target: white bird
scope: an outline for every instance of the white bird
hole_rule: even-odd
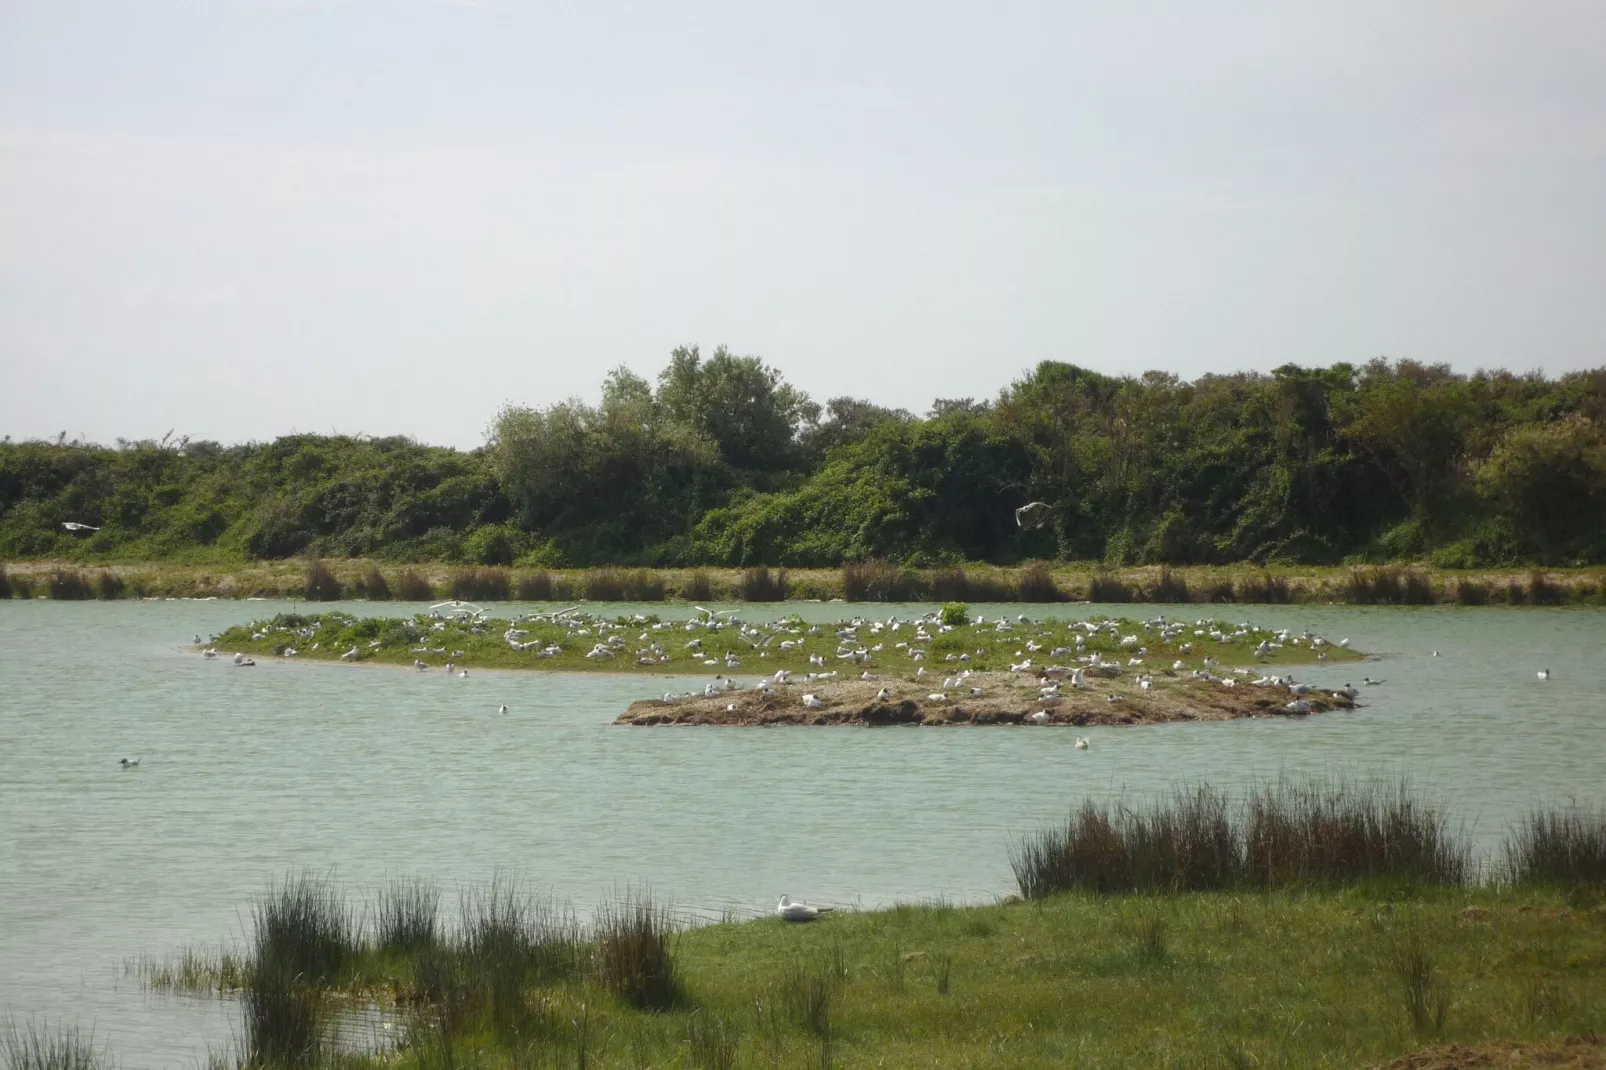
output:
[[[887,701],[891,698],[889,688],[883,687],[876,693],[876,701]]]
[[[504,715],[509,713],[509,708],[505,703],[500,705],[499,709],[499,713]]]
[[[85,530],[92,531],[99,531],[99,527],[93,526],[78,522],[68,521],[62,523],[63,528],[70,531],[81,531]]]
[[[1542,680],[1546,680],[1550,679],[1550,671],[1548,668],[1539,670],[1537,674],[1538,679]]]
[[[815,907],[800,903],[791,902],[789,895],[781,895],[776,911],[777,915],[785,921],[794,922],[805,922],[812,921],[822,913],[828,912],[833,908],[827,907]]]
[[[1089,745],[1088,740],[1082,737],[1077,737],[1074,744],[1076,749],[1086,750],[1089,749]]]
[[[468,674],[466,669],[458,672],[458,678],[467,678]]]
[[[234,664],[239,665],[243,664],[245,660],[243,653],[236,653],[233,657]]]
[[[824,707],[825,703],[814,694],[810,693],[802,696],[802,704],[807,708],[816,709]]]
[[[132,760],[125,758],[120,761],[120,766],[125,769],[137,768],[140,764],[140,759],[137,758]]]
[[[219,655],[215,649],[208,649],[203,652],[203,658],[208,659],[215,659]]]
[[[358,647],[354,646],[348,651],[341,655],[341,660],[356,660],[359,655],[359,651]]]
[[[1032,527],[1038,527],[1042,522],[1043,514],[1052,510],[1052,506],[1040,501],[1034,501],[1016,509],[1014,513],[1018,528],[1026,528],[1029,521]]]
[[[1040,710],[1030,715],[1028,719],[1037,724],[1047,724],[1051,719],[1051,715],[1045,710]]]

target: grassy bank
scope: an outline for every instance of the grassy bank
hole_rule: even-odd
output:
[[[478,601],[768,602],[789,600],[1027,602],[1422,605],[1606,605],[1606,569],[1445,570],[1418,565],[1267,569],[1252,566],[1109,569],[1093,563],[1038,564],[1016,568],[975,566],[915,570],[874,562],[835,569],[625,569],[527,570],[434,564],[399,566],[362,559],[266,561],[247,565],[184,565],[130,562],[87,568],[77,563],[35,561],[0,564],[0,598],[108,599],[131,598],[261,598],[316,601],[367,600],[430,601],[452,597]]]
[[[200,955],[131,964],[153,990],[232,994],[240,1002],[242,1051],[213,1065],[452,1067],[886,1067],[979,1066],[1347,1067],[1380,1064],[1426,1047],[1592,1035],[1606,1028],[1606,812],[1539,811],[1515,829],[1497,860],[1478,868],[1439,812],[1401,787],[1277,784],[1242,801],[1249,816],[1281,827],[1276,858],[1325,859],[1324,866],[1227,867],[1201,883],[1149,866],[1153,880],[1069,891],[1018,874],[1023,896],[963,909],[941,902],[829,914],[802,926],[770,918],[684,928],[671,907],[637,890],[603,904],[590,924],[509,878],[465,889],[452,910],[434,884],[400,879],[352,898],[323,878],[293,877],[253,904],[247,941],[232,958]],[[1131,874],[1140,860],[1200,853],[1218,823],[1217,793],[1203,785],[1122,819],[1122,806],[1103,808],[1103,824],[1122,827],[1094,865]],[[331,1040],[344,1008],[374,1000],[392,1009],[399,1027],[377,1055],[343,1054]]]

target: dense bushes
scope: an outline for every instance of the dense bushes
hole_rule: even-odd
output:
[[[623,369],[608,375],[599,405],[575,401],[499,413],[485,449],[463,453],[407,440],[293,435],[264,444],[122,442],[116,449],[73,443],[0,443],[0,559],[238,559],[360,556],[521,569],[609,566],[805,568],[872,562],[846,580],[870,599],[909,597],[908,568],[1073,559],[1120,565],[1385,563],[1410,557],[1447,568],[1606,563],[1606,368],[1550,379],[1497,372],[1464,376],[1408,361],[1205,377],[1190,383],[1159,373],[1118,379],[1046,361],[988,402],[938,401],[924,420],[847,397],[818,407],[756,358],[678,349],[655,385]],[[1226,586],[1195,593],[1164,571],[1152,588],[1137,592],[1101,577],[1097,600],[1249,601]],[[1356,601],[1395,603],[1430,600],[1414,572],[1361,571],[1349,592]],[[951,571],[931,597],[987,602],[986,577]],[[1033,573],[1033,600],[1060,597]],[[1033,500],[1047,504],[1017,520],[1016,509]]]

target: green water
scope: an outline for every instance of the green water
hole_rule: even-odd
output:
[[[765,911],[782,891],[817,902],[870,906],[937,897],[980,901],[1009,892],[1008,839],[1056,819],[1085,796],[1159,791],[1181,777],[1232,786],[1280,773],[1409,774],[1488,848],[1513,816],[1538,801],[1606,801],[1606,700],[1600,695],[1606,613],[1588,609],[1219,607],[1228,618],[1315,631],[1382,655],[1377,664],[1300,672],[1317,684],[1384,676],[1385,686],[1364,689],[1365,709],[1315,718],[1083,730],[1092,748],[1073,750],[1074,733],[1050,729],[624,729],[609,723],[630,701],[666,690],[663,678],[472,672],[467,681],[397,669],[262,661],[248,670],[186,652],[190,638],[289,607],[255,602],[80,603],[0,602],[0,1013],[76,1021],[108,1041],[125,1066],[188,1066],[230,1037],[234,1010],[224,1002],[147,994],[119,969],[123,957],[237,937],[248,898],[288,870],[310,866],[360,885],[397,872],[435,877],[449,888],[511,868],[583,909],[620,884],[645,882],[694,917]],[[820,621],[856,614],[911,616],[927,607],[791,606]],[[1063,606],[1058,616],[1153,615],[1168,608]],[[1047,614],[1041,606],[979,608],[983,612]],[[764,620],[781,608],[742,606],[743,617]],[[122,756],[141,758],[137,772],[118,769]],[[619,607],[674,615],[675,606]]]

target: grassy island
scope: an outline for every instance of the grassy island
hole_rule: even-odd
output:
[[[412,618],[358,618],[338,611],[314,616],[286,614],[228,630],[215,638],[209,653],[415,666],[420,671],[464,672],[473,667],[710,676],[702,688],[636,704],[620,720],[632,724],[877,724],[1132,723],[1316,712],[1353,705],[1354,693],[1289,686],[1287,667],[1360,659],[1343,641],[1212,620],[1041,620],[1023,615],[971,621],[962,605],[910,620],[858,618],[816,625],[794,616],[763,624],[746,623],[734,612],[706,611],[674,622],[642,614],[611,619],[569,609],[509,619],[490,618],[473,605],[453,602]]]

